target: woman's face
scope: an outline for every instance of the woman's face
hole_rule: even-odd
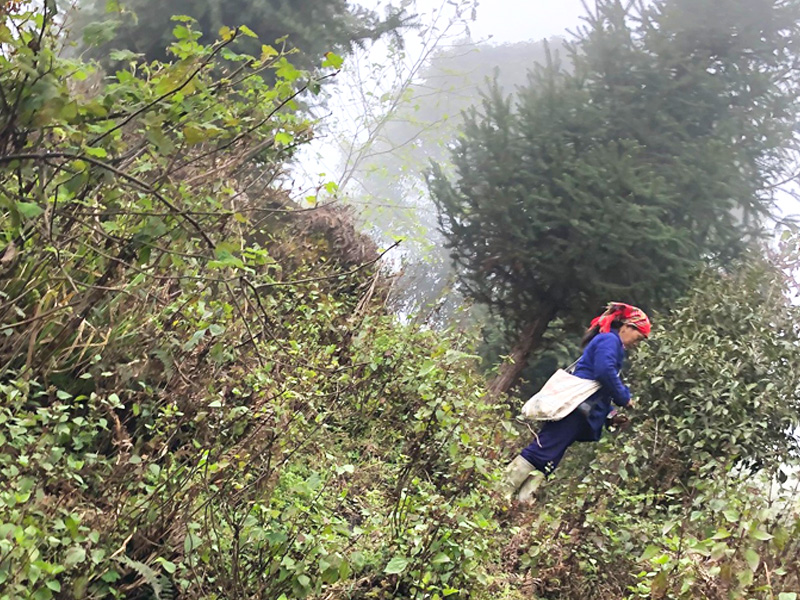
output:
[[[639,329],[631,325],[624,324],[619,331],[619,335],[624,347],[630,349],[636,346],[641,340],[645,339],[645,337]]]

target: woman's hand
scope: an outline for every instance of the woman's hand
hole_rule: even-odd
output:
[[[627,429],[630,424],[630,418],[626,415],[617,413],[619,414],[615,414],[609,419],[608,426],[612,427],[616,427],[622,430]]]
[[[631,397],[627,405],[626,406],[627,409],[636,409],[636,403],[632,397]]]

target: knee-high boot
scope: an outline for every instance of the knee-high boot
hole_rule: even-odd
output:
[[[531,504],[535,502],[535,495],[539,488],[546,479],[544,474],[539,471],[535,471],[530,474],[519,488],[517,499],[524,504]]]
[[[505,475],[503,482],[503,492],[505,497],[509,500],[517,493],[519,489],[528,478],[531,472],[535,470],[534,466],[521,456],[517,456],[506,468]]]

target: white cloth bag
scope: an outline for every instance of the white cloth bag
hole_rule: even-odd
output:
[[[545,384],[540,391],[531,397],[522,407],[521,414],[526,420],[539,421],[554,421],[562,419],[568,415],[601,387],[600,383],[594,380],[583,379],[575,376],[563,369],[558,369]]]

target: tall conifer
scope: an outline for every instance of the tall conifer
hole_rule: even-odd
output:
[[[656,309],[685,291],[700,262],[725,263],[742,249],[749,238],[763,234],[774,191],[793,145],[798,112],[797,44],[800,7],[798,0],[661,0],[626,9],[619,0],[599,0],[571,54],[575,69],[568,73],[554,60],[532,72],[529,85],[510,98],[491,88],[481,107],[467,114],[462,137],[454,144],[453,159],[458,173],[452,181],[435,164],[428,180],[465,292],[503,316],[513,334],[512,363],[503,366],[491,387],[493,392],[507,391],[555,317],[575,326],[585,321],[608,300],[625,300]]]
[[[401,10],[391,10],[384,16],[342,0],[168,0],[81,0],[75,22],[79,31],[84,31],[86,26],[93,22],[115,22],[116,28],[112,38],[91,51],[98,59],[107,60],[109,49],[125,49],[140,53],[148,60],[172,60],[165,50],[174,38],[172,31],[176,24],[170,20],[173,15],[187,15],[197,20],[199,30],[206,34],[204,41],[213,40],[221,27],[246,25],[259,37],[242,50],[259,56],[261,44],[274,44],[276,40],[287,36],[288,47],[298,51],[291,61],[298,66],[313,67],[319,65],[321,57],[328,51],[346,52],[358,45],[395,31],[407,22],[408,16]]]

